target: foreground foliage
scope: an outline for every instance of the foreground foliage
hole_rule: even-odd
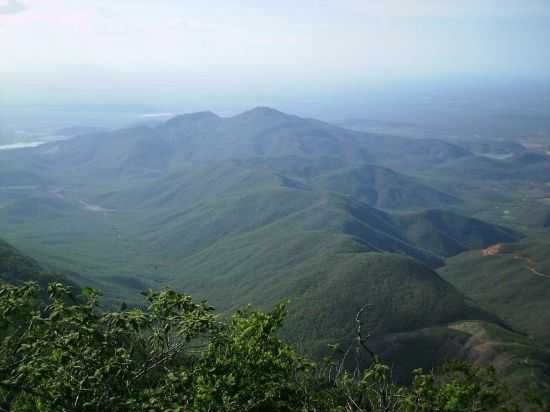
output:
[[[330,362],[319,368],[277,337],[285,315],[285,305],[279,305],[270,313],[255,311],[249,308],[236,312],[229,321],[223,323],[206,302],[196,302],[189,296],[170,290],[144,292],[147,305],[142,308],[122,309],[117,312],[102,312],[98,305],[98,293],[89,289],[83,290],[83,297],[75,298],[67,286],[56,282],[48,287],[49,302],[43,303],[38,284],[28,283],[21,286],[0,286],[0,411],[310,411],[466,411],[515,410],[509,395],[492,370],[475,368],[462,363],[451,364],[437,375],[417,371],[410,388],[392,382],[390,368],[376,359],[364,372],[346,372],[341,362]]]

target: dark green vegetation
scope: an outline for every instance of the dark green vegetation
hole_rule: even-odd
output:
[[[398,386],[391,380],[391,369],[375,357],[364,371],[347,372],[343,367],[348,355],[318,368],[276,336],[284,318],[284,305],[278,305],[270,314],[248,309],[236,311],[229,321],[222,322],[205,302],[195,303],[190,296],[169,290],[145,293],[147,307],[103,313],[98,307],[97,296],[93,290],[83,290],[84,296],[78,299],[60,282],[48,286],[49,302],[41,303],[37,284],[28,283],[19,287],[0,285],[0,409],[8,411],[213,411],[412,411],[513,411],[525,408],[543,410],[543,403],[513,398],[509,389],[499,382],[492,369],[475,368],[462,363],[450,364],[436,375],[415,370],[412,386]],[[359,330],[358,341],[353,349],[371,351]]]
[[[411,243],[435,252],[441,256],[449,257],[470,249],[477,249],[500,242],[510,242],[518,239],[518,234],[508,229],[488,224],[479,220],[465,217],[448,211],[434,210],[428,210],[421,213],[401,215],[400,219],[403,233],[410,239]]]
[[[67,279],[61,274],[54,274],[44,271],[42,267],[33,259],[20,253],[17,249],[0,239],[0,282],[5,283],[19,283],[27,281],[33,281],[43,286],[55,281],[60,281],[68,283]]]
[[[548,297],[550,293],[550,256],[548,242],[548,238],[543,238],[517,243],[502,245],[493,255],[483,256],[478,251],[468,252],[450,259],[445,267],[440,270],[440,274],[447,280],[517,329],[528,333],[547,345],[550,345],[550,301]]]
[[[353,338],[354,315],[367,302],[372,344],[385,362],[393,365],[395,379],[408,382],[415,367],[434,368],[453,358],[493,365],[510,383],[525,388],[535,384],[544,389],[550,380],[547,336],[543,330],[550,292],[522,278],[502,294],[487,280],[495,276],[494,267],[484,269],[486,261],[463,264],[467,256],[479,256],[479,250],[497,243],[529,244],[537,236],[541,257],[548,248],[546,232],[549,159],[543,150],[531,150],[514,142],[453,142],[430,138],[412,139],[348,130],[315,120],[299,118],[266,108],[259,108],[227,119],[208,112],[180,116],[159,125],[135,127],[111,132],[98,132],[25,150],[0,153],[0,224],[1,236],[34,258],[49,272],[63,271],[71,281],[103,290],[105,307],[118,307],[121,301],[138,306],[137,293],[148,288],[169,287],[207,299],[227,314],[250,302],[264,311],[289,298],[289,318],[281,333],[286,339],[300,344],[301,351],[317,356],[327,354],[327,344],[347,345]]]

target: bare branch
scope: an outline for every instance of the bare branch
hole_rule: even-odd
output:
[[[365,337],[362,336],[361,325],[362,327],[361,317],[362,313],[369,307],[374,305],[368,304],[363,305],[357,313],[355,318],[356,326],[357,341],[369,354],[373,361],[375,361],[378,359],[374,352],[367,346],[367,339],[370,338],[370,333]]]

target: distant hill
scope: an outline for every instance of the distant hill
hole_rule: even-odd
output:
[[[520,155],[528,150],[521,144],[508,140],[492,140],[479,138],[477,139],[462,139],[454,141],[454,143],[477,155],[484,155],[490,157],[505,159],[511,156]]]
[[[375,207],[389,209],[408,209],[438,207],[447,207],[460,204],[462,202],[457,198],[422,184],[414,179],[386,168],[368,165],[336,171],[319,177],[313,181],[313,186],[320,189],[332,191],[348,195]]]
[[[15,165],[29,164],[64,180],[93,175],[96,179],[126,176],[138,176],[176,170],[183,164],[232,159],[248,159],[256,157],[282,157],[295,156],[307,158],[332,157],[353,163],[372,162],[379,164],[407,164],[411,166],[423,166],[471,156],[470,152],[454,144],[435,139],[412,139],[356,132],[316,120],[297,117],[264,107],[259,107],[233,117],[223,118],[209,112],[203,112],[178,116],[158,126],[139,126],[111,132],[95,133],[44,145],[36,149],[13,155],[5,161]]]
[[[352,118],[339,121],[336,124],[341,127],[358,131],[394,136],[398,136],[416,139],[432,139],[434,136],[445,137],[445,140],[451,141],[451,136],[456,136],[454,132],[425,124],[424,122],[418,123],[408,121],[390,120],[378,120],[366,118]],[[462,146],[458,140],[455,144]]]
[[[55,135],[67,138],[71,138],[76,136],[80,136],[95,133],[104,132],[105,130],[104,128],[92,126],[70,126],[68,127],[60,128],[55,131]]]
[[[436,172],[441,176],[461,178],[471,180],[473,179],[482,181],[493,180],[502,180],[514,177],[514,174],[510,164],[503,160],[492,159],[484,156],[471,157],[456,159],[444,164],[436,166]]]
[[[471,180],[484,181],[497,180],[501,181],[508,180],[523,180],[545,182],[550,171],[550,157],[542,154],[525,152],[504,159],[490,158],[483,156],[456,158],[447,163],[435,166],[434,172],[440,175],[449,177],[453,176]]]

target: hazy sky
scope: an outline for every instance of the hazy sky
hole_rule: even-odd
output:
[[[202,104],[210,99],[229,99],[261,92],[261,98],[269,99],[270,94],[297,93],[317,88],[353,90],[355,86],[402,79],[458,77],[462,76],[515,77],[543,76],[550,74],[550,0],[244,0],[0,0],[0,104],[34,103],[44,101],[130,101],[151,99],[156,103],[187,98]]]

